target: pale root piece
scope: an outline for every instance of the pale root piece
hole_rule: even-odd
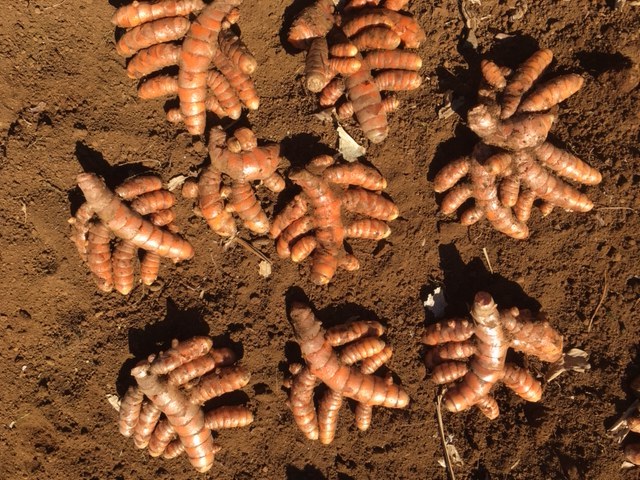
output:
[[[294,374],[290,389],[289,402],[293,417],[298,427],[309,440],[317,440],[319,437],[319,430],[317,416],[313,399],[314,389],[317,382],[315,375],[311,374],[308,369],[299,364],[293,364],[290,368],[292,374]]]
[[[312,92],[319,92],[329,84],[336,72],[332,70],[329,64],[329,58],[328,45],[325,38],[317,38],[312,41],[306,57],[305,68],[306,88]]]
[[[154,428],[158,421],[162,412],[153,402],[146,400],[142,405],[138,420],[133,432],[134,443],[136,447],[142,449],[147,447],[152,436]]]
[[[448,388],[444,396],[444,405],[449,411],[458,412],[476,406],[491,420],[500,414],[497,404],[490,394],[495,383],[502,382],[522,398],[531,402],[539,401],[542,394],[541,384],[527,371],[515,365],[505,362],[508,349],[511,348],[539,358],[544,361],[556,361],[562,354],[562,337],[546,321],[533,321],[530,314],[516,308],[500,311],[490,295],[485,292],[477,292],[470,312],[474,322],[457,319],[443,321],[428,327],[422,342],[435,347],[425,355],[425,362],[432,371],[432,378],[435,384],[448,384],[460,380]]]

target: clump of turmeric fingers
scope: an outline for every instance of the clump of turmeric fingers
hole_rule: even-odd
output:
[[[599,184],[602,175],[577,157],[547,141],[548,133],[557,115],[556,105],[577,92],[583,84],[583,78],[575,74],[560,75],[540,84],[530,92],[537,79],[551,62],[553,57],[551,50],[543,49],[536,52],[514,72],[487,60],[482,60],[481,69],[483,78],[478,94],[478,104],[468,112],[468,126],[481,138],[471,155],[452,161],[435,176],[434,187],[436,192],[448,192],[442,200],[440,212],[451,215],[471,197],[475,204],[463,211],[460,220],[463,225],[471,225],[486,217],[495,229],[513,238],[523,239],[529,236],[527,224],[536,200],[543,215],[548,215],[556,206],[569,211],[587,212],[594,206],[587,196],[557,176],[588,185]],[[460,183],[465,176],[469,180]]]
[[[229,117],[236,120],[240,117],[243,106],[253,111],[259,107],[259,99],[253,80],[249,77],[256,70],[257,62],[244,44],[229,28],[238,21],[241,0],[215,0],[207,5],[201,0],[162,0],[155,2],[134,2],[118,9],[111,20],[116,26],[128,29],[116,43],[117,54],[131,58],[127,65],[127,72],[130,78],[143,80],[138,89],[139,98],[148,99],[179,95],[179,108],[170,109],[167,114],[168,120],[175,123],[184,122],[189,132],[195,135],[204,134],[207,111],[211,111],[220,118]],[[161,75],[143,79],[155,72],[171,66],[178,66],[178,75]],[[198,14],[193,21],[188,18],[191,14]],[[181,45],[174,43],[183,40]]]
[[[445,320],[428,326],[421,341],[430,347],[425,356],[426,367],[432,371],[432,381],[437,384],[450,384],[460,379],[458,383],[448,388],[444,396],[444,405],[449,411],[459,412],[475,406],[490,419],[495,419],[499,414],[499,406],[490,393],[496,383],[501,382],[522,398],[531,402],[539,401],[542,394],[542,386],[528,371],[506,361],[507,351],[511,348],[516,351],[535,356],[545,362],[557,362],[562,356],[563,338],[545,319],[541,314],[534,316],[529,310],[520,310],[516,307],[499,311],[492,297],[487,292],[477,292],[471,310],[472,321],[461,319]]]
[[[233,365],[237,359],[233,351],[226,348],[212,348],[212,340],[207,337],[196,337],[180,342],[174,340],[169,350],[160,353],[138,363],[130,372],[138,384],[129,388],[120,403],[119,426],[120,433],[126,437],[133,437],[136,448],[147,448],[151,457],[176,458],[184,452],[196,471],[205,472],[212,467],[215,455],[222,447],[213,441],[212,431],[245,426],[253,422],[253,413],[244,406],[220,406],[205,413],[202,405],[209,400],[244,387],[249,382],[250,374],[241,367]]]
[[[99,177],[91,173],[78,174],[78,185],[84,194],[86,200],[69,221],[72,226],[72,238],[82,259],[88,266],[99,289],[108,293],[114,288],[125,296],[134,288],[134,267],[138,249],[146,250],[140,265],[141,281],[146,285],[151,285],[158,277],[161,257],[167,257],[175,261],[190,259],[194,254],[192,246],[176,234],[178,228],[172,222],[176,218],[172,209],[176,197],[162,187],[162,181],[159,177],[150,175],[135,177],[126,181],[112,192]],[[111,234],[119,239],[112,253]]]
[[[394,94],[383,99],[381,92],[412,90],[421,86],[421,78],[418,72],[423,64],[420,56],[407,50],[417,48],[426,37],[424,32],[414,17],[398,11],[406,6],[407,1],[386,1],[382,7],[378,2],[348,1],[340,13],[334,12],[333,0],[316,0],[303,10],[293,22],[288,35],[288,42],[295,47],[307,51],[305,72],[307,89],[319,94],[319,104],[324,107],[337,106],[337,114],[342,119],[355,117],[367,138],[374,143],[381,143],[388,135],[387,113],[398,108],[399,101]]]
[[[276,251],[281,258],[288,258],[297,263],[311,256],[311,281],[318,285],[324,285],[331,281],[339,267],[349,271],[358,270],[359,261],[345,250],[344,243],[345,238],[356,238],[380,240],[389,236],[391,231],[386,222],[396,219],[399,213],[395,204],[378,193],[386,187],[387,182],[381,174],[374,169],[359,163],[342,164],[334,165],[334,159],[326,154],[313,159],[306,168],[294,171],[288,175],[293,182],[301,187],[302,191],[276,216],[271,226],[270,234],[276,241]],[[343,217],[343,210],[370,217],[355,220],[350,223]]]
[[[384,332],[384,327],[376,321],[356,321],[332,327],[325,331],[307,304],[295,303],[290,308],[291,321],[306,365],[293,364],[289,367],[293,377],[285,382],[290,389],[289,402],[295,422],[307,438],[329,445],[335,437],[339,412],[344,397],[353,399],[357,402],[355,408],[356,426],[363,431],[369,428],[372,416],[372,407],[378,405],[394,408],[403,408],[409,403],[409,396],[395,383],[389,374],[385,378],[372,375],[392,357],[392,349],[379,338]],[[314,405],[314,391],[319,379],[327,387],[321,399],[317,410]],[[334,348],[344,346],[338,354]]]
[[[249,230],[257,234],[268,233],[271,223],[255,195],[251,182],[258,181],[268,189],[275,193],[282,191],[285,185],[284,179],[276,170],[281,164],[280,149],[279,144],[271,143],[259,146],[255,135],[249,128],[239,128],[228,138],[221,128],[213,128],[210,133],[208,148],[211,162],[200,174],[198,181],[186,180],[182,190],[183,196],[197,199],[197,213],[203,217],[214,232],[225,237],[233,237],[237,232],[237,226],[232,214],[235,213]],[[231,185],[223,185],[226,178],[231,179]]]

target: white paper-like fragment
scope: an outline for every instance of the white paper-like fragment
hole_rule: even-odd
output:
[[[445,309],[447,305],[442,287],[437,287],[432,293],[428,295],[426,300],[424,300],[423,305],[433,314],[435,318],[441,318],[444,314]]]
[[[589,354],[581,349],[573,348],[568,351],[569,352],[564,353],[561,359],[551,365],[550,366],[545,376],[547,382],[549,382],[557,377],[564,372],[569,371],[573,371],[583,373],[591,369],[591,364],[588,362]]]
[[[272,267],[270,263],[264,260],[262,260],[259,264],[259,273],[262,277],[267,278],[271,275],[272,271]]]
[[[113,394],[108,394],[107,393],[106,398],[108,402],[115,410],[119,412],[120,410],[120,400],[118,396]]]
[[[167,190],[168,190],[172,192],[181,187],[187,179],[188,177],[184,175],[177,175],[170,179],[167,184]]]
[[[366,152],[366,149],[360,145],[339,125],[338,125],[336,129],[339,136],[339,144],[338,149],[344,159],[349,162],[354,162],[360,157],[364,156]]]
[[[452,465],[456,467],[461,467],[465,465],[462,459],[454,444],[448,443],[446,445],[447,452]],[[444,457],[440,457],[437,461],[441,467],[446,468],[446,463]]]

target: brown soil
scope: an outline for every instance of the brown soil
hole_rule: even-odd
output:
[[[315,287],[307,280],[308,267],[276,260],[271,278],[259,277],[256,258],[237,246],[225,252],[203,222],[190,214],[187,202],[180,204],[182,225],[198,254],[180,266],[162,265],[163,288],[152,293],[139,287],[128,297],[98,294],[68,237],[67,219],[79,202],[74,177],[83,169],[99,172],[113,183],[144,169],[168,178],[195,170],[207,158],[204,144],[164,121],[161,102],[139,101],[113,46],[114,31],[109,21],[117,1],[35,0],[4,4],[0,18],[0,103],[2,202],[0,315],[2,319],[0,461],[5,479],[185,479],[197,476],[186,461],[153,459],[119,435],[106,395],[124,390],[131,361],[167,345],[171,338],[206,334],[243,352],[243,364],[254,374],[245,395],[257,418],[250,428],[222,432],[223,449],[207,478],[285,479],[445,478],[435,420],[435,387],[425,379],[418,336],[426,318],[422,301],[431,287],[445,284],[452,313],[462,313],[476,289],[487,289],[504,305],[543,307],[568,344],[590,352],[592,372],[566,374],[547,387],[541,404],[527,404],[502,388],[496,394],[503,414],[491,423],[474,410],[443,419],[466,465],[457,469],[460,478],[568,479],[638,478],[638,470],[621,471],[622,451],[605,430],[632,400],[627,381],[639,371],[638,262],[640,155],[638,69],[640,18],[638,6],[614,12],[609,1],[531,1],[522,19],[510,21],[516,0],[486,1],[472,9],[479,17],[477,53],[461,45],[462,20],[456,1],[413,1],[411,6],[430,38],[423,47],[425,86],[414,94],[403,94],[403,108],[391,117],[391,134],[384,144],[369,148],[368,158],[389,180],[388,192],[403,212],[388,243],[352,242],[363,268],[354,274],[340,273],[328,288]],[[551,48],[557,57],[552,70],[583,73],[587,85],[562,106],[553,137],[603,172],[602,185],[586,189],[598,208],[584,215],[555,211],[545,220],[534,214],[529,241],[510,240],[483,223],[468,229],[437,215],[438,201],[430,182],[435,171],[453,156],[470,151],[474,140],[458,115],[440,121],[436,113],[447,90],[472,102],[481,52],[508,66],[518,64],[540,45]],[[388,324],[388,339],[396,351],[391,366],[414,400],[406,411],[375,410],[372,430],[362,435],[344,410],[335,443],[325,447],[306,441],[293,424],[281,383],[287,360],[297,356],[285,310],[285,299],[293,286],[302,287],[327,322],[359,314],[373,316]],[[335,131],[312,116],[316,100],[304,91],[301,81],[302,58],[282,46],[281,27],[304,2],[246,0],[242,6],[241,35],[259,59],[257,79],[263,105],[247,119],[261,138],[283,142],[284,155],[295,165],[336,144]],[[585,328],[607,283],[608,292],[588,334]],[[496,274],[487,273],[481,251],[485,246]],[[290,191],[277,200],[276,211],[291,195]],[[275,260],[271,243],[261,248]],[[515,36],[496,41],[499,32]]]

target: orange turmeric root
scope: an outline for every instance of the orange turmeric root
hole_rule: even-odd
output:
[[[116,189],[117,196],[109,190],[99,178],[92,174],[80,174],[77,180],[87,200],[78,210],[75,217],[69,220],[74,227],[72,235],[82,259],[86,261],[99,289],[108,293],[113,288],[126,296],[134,287],[134,265],[138,248],[146,250],[141,265],[141,280],[146,285],[150,285],[157,279],[161,258],[167,256],[175,261],[190,259],[193,255],[193,250],[190,244],[171,232],[174,228],[171,223],[175,216],[171,209],[175,201],[174,195],[162,188],[161,178],[154,176],[140,176],[127,181]],[[120,238],[112,255],[110,243],[111,233]],[[130,201],[129,208],[123,201]],[[94,214],[100,219],[92,220]],[[159,228],[168,225],[168,230]],[[150,221],[142,217],[149,217]]]
[[[515,308],[499,311],[491,296],[485,292],[478,292],[471,309],[472,322],[460,319],[447,320],[428,326],[421,342],[433,347],[425,356],[427,367],[432,370],[432,380],[438,384],[446,384],[461,379],[463,380],[448,388],[444,397],[444,405],[449,411],[459,412],[476,405],[488,419],[495,419],[499,414],[498,405],[490,393],[494,385],[501,381],[523,399],[532,402],[540,401],[543,386],[525,370],[506,361],[506,355],[509,348],[529,355],[533,355],[547,362],[555,362],[562,357],[563,337],[552,328],[542,315],[534,316],[528,311]]]
[[[198,199],[198,208],[200,213],[215,233],[226,237],[235,236],[237,228],[231,212],[238,216],[246,227],[254,233],[263,234],[269,231],[269,221],[265,213],[255,195],[251,182],[260,181],[270,190],[276,193],[284,190],[284,180],[276,170],[279,166],[281,161],[279,145],[273,144],[258,146],[254,133],[248,128],[237,129],[232,137],[227,138],[223,130],[215,128],[210,131],[209,151],[211,163],[200,175],[197,187],[190,183],[187,187],[187,196]],[[231,180],[230,194],[226,206],[223,191],[223,175]]]
[[[377,322],[358,321],[324,330],[307,305],[294,303],[290,312],[291,320],[307,366],[296,364],[289,366],[293,377],[286,382],[290,389],[289,402],[295,422],[307,438],[329,445],[335,437],[339,411],[345,396],[356,400],[356,424],[361,431],[370,427],[372,407],[377,404],[393,408],[404,408],[409,400],[407,394],[394,383],[388,375],[385,379],[372,375],[391,358],[392,350],[378,337],[384,333],[384,328]],[[320,400],[317,411],[314,406],[313,395],[318,379],[328,387]],[[333,348],[344,345],[338,355]]]
[[[324,107],[338,106],[339,117],[344,120],[354,115],[367,139],[374,143],[382,143],[388,134],[387,114],[398,106],[398,99],[389,100],[382,97],[381,91],[388,90],[392,91],[411,90],[420,87],[421,78],[417,72],[422,64],[420,57],[413,53],[398,49],[401,45],[405,48],[417,48],[425,38],[425,33],[413,17],[396,11],[404,7],[406,2],[386,2],[384,7],[377,7],[380,2],[364,1],[347,2],[342,16],[333,12],[332,2],[317,0],[303,11],[294,21],[288,37],[290,43],[297,48],[307,49],[305,73],[307,89],[320,93],[320,105]],[[344,96],[348,97],[348,102],[339,100]]]
[[[243,387],[248,383],[250,376],[243,368],[228,366],[236,360],[228,349],[212,349],[212,341],[206,337],[196,337],[183,342],[173,341],[171,349],[138,363],[131,373],[136,380],[138,386],[130,387],[121,401],[119,427],[121,434],[128,437],[133,435],[137,448],[148,448],[152,457],[174,458],[184,452],[195,469],[200,472],[206,472],[212,467],[215,453],[222,448],[213,441],[212,430],[241,427],[252,423],[253,415],[247,408],[240,406],[222,406],[205,413],[201,405],[208,400]]]
[[[300,262],[312,255],[311,279],[317,286],[329,283],[339,267],[349,270],[359,269],[358,260],[344,250],[344,238],[382,239],[387,237],[391,232],[385,222],[396,219],[399,213],[394,203],[371,191],[378,192],[386,187],[386,181],[375,169],[356,163],[333,166],[334,160],[327,155],[314,158],[307,168],[290,173],[289,178],[302,188],[302,192],[274,219],[270,234],[276,241],[276,251],[281,258],[291,257],[294,262]],[[357,220],[348,225],[343,218],[343,210],[374,218]]]
[[[180,101],[179,108],[167,111],[168,120],[175,123],[184,121],[190,133],[196,135],[204,133],[206,109],[221,117],[239,118],[241,111],[241,102],[249,109],[258,109],[259,99],[249,75],[255,71],[257,65],[255,59],[238,37],[229,30],[229,26],[237,21],[239,7],[243,0],[215,0],[206,6],[201,0],[163,0],[159,2],[136,2],[118,9],[113,18],[114,25],[130,29],[120,38],[116,46],[118,53],[124,56],[133,56],[126,67],[130,78],[143,79],[137,92],[141,98],[150,99],[178,95]],[[179,66],[177,77],[162,75],[147,79],[143,78],[163,68],[175,65]],[[192,23],[186,17],[191,14],[199,14]],[[181,40],[182,44],[167,43]]]
[[[593,204],[586,195],[559,178],[555,174],[575,182],[591,185],[599,184],[602,178],[599,172],[578,158],[546,141],[547,136],[555,118],[556,105],[576,92],[583,84],[582,77],[572,74],[560,76],[542,84],[527,95],[537,78],[551,61],[552,55],[549,50],[541,50],[525,61],[514,74],[485,59],[481,65],[483,81],[479,91],[479,104],[468,112],[468,125],[481,139],[470,158],[458,159],[442,169],[435,178],[435,192],[449,191],[442,201],[441,211],[446,214],[454,213],[467,199],[473,198],[476,203],[461,214],[461,223],[469,225],[486,216],[496,229],[514,238],[523,239],[529,234],[526,224],[537,198],[541,200],[539,206],[544,215],[548,215],[555,206],[571,211],[585,212],[593,209]],[[465,176],[470,177],[468,182],[457,184]]]

